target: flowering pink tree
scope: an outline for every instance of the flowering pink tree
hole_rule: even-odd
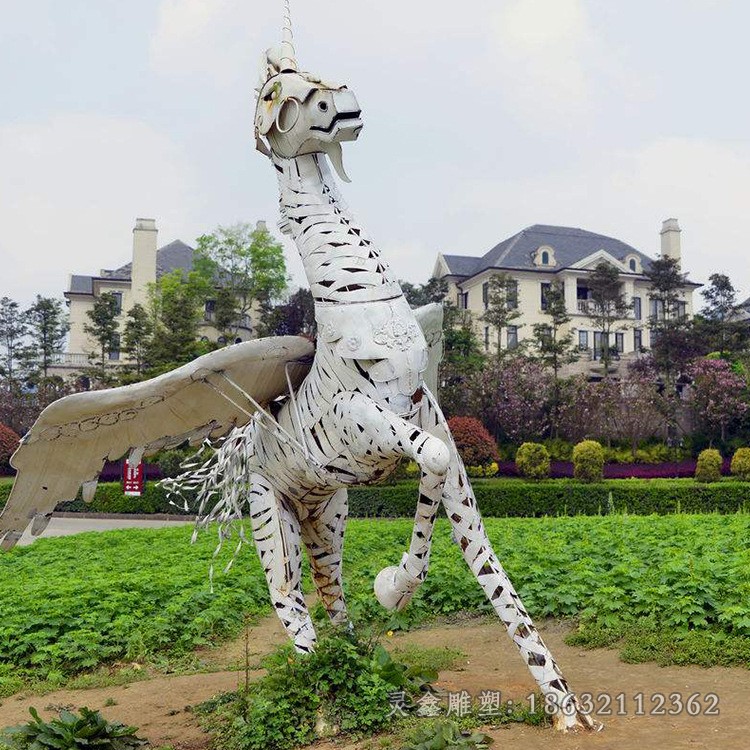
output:
[[[542,365],[521,355],[501,358],[488,362],[483,370],[475,375],[470,382],[472,413],[480,417],[491,433],[515,443],[542,437],[549,427],[549,408],[553,387],[552,378]]]
[[[745,414],[749,407],[748,403],[747,384],[744,378],[735,372],[729,362],[721,359],[705,359],[696,360],[691,366],[689,372],[692,382],[688,398],[697,422],[714,434],[718,432],[722,441],[725,440],[728,425]]]
[[[612,380],[600,382],[599,421],[608,438],[613,438],[629,442],[634,460],[640,442],[657,434],[663,425],[666,406],[665,398],[660,392],[655,374],[642,371],[631,371],[626,378],[616,381]]]

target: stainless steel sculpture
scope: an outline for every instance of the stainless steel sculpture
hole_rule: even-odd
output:
[[[344,180],[341,142],[356,140],[362,128],[361,110],[352,91],[297,69],[287,1],[281,49],[267,52],[258,95],[255,123],[256,147],[270,159],[279,184],[282,231],[295,239],[315,301],[319,334],[316,347],[297,337],[256,340],[220,350],[159,378],[133,386],[70,396],[46,408],[12,460],[19,473],[0,525],[2,546],[12,547],[30,521],[38,534],[58,502],[73,498],[81,486],[89,497],[103,462],[133,452],[142,455],[185,441],[227,436],[208,462],[178,479],[175,487],[197,491],[205,523],[249,515],[254,538],[277,613],[298,651],[313,649],[316,635],[300,586],[302,543],[308,554],[317,591],[333,623],[348,622],[342,587],[342,548],[347,512],[347,486],[377,482],[390,474],[403,457],[416,461],[422,472],[412,542],[398,565],[382,570],[375,580],[375,596],[388,609],[404,608],[427,573],[434,522],[441,501],[466,560],[538,684],[554,707],[558,728],[592,727],[512,586],[487,537],[467,475],[435,396],[442,331],[442,308],[435,304],[412,312],[380,252],[342,200],[328,160]]]

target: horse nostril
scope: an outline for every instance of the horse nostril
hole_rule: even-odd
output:
[[[322,112],[326,112],[328,109],[328,103],[324,101],[322,101],[318,103],[318,107]]]

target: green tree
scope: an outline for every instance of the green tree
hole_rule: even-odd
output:
[[[544,312],[549,322],[533,324],[532,328],[538,359],[544,366],[552,370],[554,379],[551,409],[551,418],[553,433],[557,436],[558,412],[560,400],[560,371],[563,366],[574,361],[577,357],[574,345],[574,330],[564,330],[571,320],[566,304],[563,285],[556,281],[551,284],[545,296],[545,308]]]
[[[747,322],[739,319],[739,311],[740,307],[737,300],[737,292],[728,276],[724,274],[714,273],[709,276],[709,284],[700,291],[706,303],[701,311],[703,318],[700,322],[702,338],[709,341],[711,350],[718,351],[721,357],[743,350],[747,343],[748,329]]]
[[[241,223],[228,227],[218,227],[214,232],[198,237],[194,266],[195,270],[205,278],[212,279],[218,288],[215,313],[215,325],[230,338],[234,338],[240,326],[249,316],[254,303],[266,303],[279,298],[287,287],[287,274],[282,245],[272,236],[263,223],[259,222],[255,229],[249,224]]]
[[[14,380],[19,373],[20,364],[25,350],[24,340],[28,332],[28,322],[18,303],[7,297],[3,297],[0,301],[0,347],[2,347],[2,356],[0,356],[0,375],[10,381]]]
[[[317,330],[315,315],[315,308],[313,296],[309,289],[301,288],[290,296],[286,303],[274,306],[263,306],[259,330],[260,336],[301,335],[311,339],[315,338]]]
[[[459,309],[454,305],[446,303],[444,307],[443,329],[444,351],[439,370],[439,399],[444,412],[449,416],[458,414],[465,415],[470,406],[466,383],[467,378],[481,370],[486,362],[480,348],[469,311]]]
[[[609,375],[613,354],[613,340],[612,333],[623,330],[626,326],[620,322],[626,315],[631,306],[626,303],[623,294],[619,271],[612,265],[603,261],[595,267],[589,278],[588,283],[592,305],[589,310],[589,315],[596,330],[601,333],[602,344],[601,349],[601,354],[605,377]]]
[[[85,368],[84,373],[89,379],[100,387],[113,385],[116,381],[116,372],[107,365],[110,358],[110,353],[119,349],[119,325],[118,318],[120,311],[120,303],[117,297],[111,292],[105,292],[95,299],[92,309],[85,312],[90,322],[84,324],[84,331],[96,345],[96,350],[89,352],[90,367]]]
[[[146,355],[154,328],[153,322],[147,310],[137,302],[128,312],[125,322],[123,334],[123,351],[134,361],[136,373],[140,375],[144,368]]]
[[[442,302],[445,298],[448,292],[448,283],[445,279],[432,277],[424,284],[413,284],[407,281],[399,281],[401,288],[410,306],[416,308],[424,306],[431,303]]]
[[[653,261],[645,272],[650,282],[650,296],[651,308],[648,320],[651,340],[651,355],[654,365],[670,391],[674,391],[676,379],[683,372],[698,353],[699,349],[694,337],[692,324],[687,315],[682,293],[685,281],[677,260],[665,256]]]
[[[505,273],[494,274],[489,280],[488,285],[485,313],[479,318],[495,329],[497,337],[497,357],[501,356],[502,352],[501,343],[501,331],[515,320],[519,318],[521,314],[518,308],[518,291],[517,282]]]
[[[61,300],[43,297],[37,294],[36,300],[25,312],[30,343],[25,353],[25,360],[36,376],[40,375],[46,379],[55,354],[62,352],[69,326]]]
[[[192,360],[202,352],[200,343],[196,339],[199,325],[203,316],[203,306],[207,297],[212,291],[211,283],[201,271],[192,271],[186,274],[181,269],[176,269],[170,273],[163,275],[150,290],[151,315],[154,322],[153,331],[144,354],[153,374],[166,371]]]

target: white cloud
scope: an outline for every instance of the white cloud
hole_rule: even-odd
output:
[[[191,207],[196,184],[182,151],[169,139],[141,121],[92,115],[63,115],[42,123],[0,126],[0,252],[4,268],[0,293],[27,303],[36,293],[59,296],[67,283],[68,273],[97,273],[101,267],[114,267],[128,261],[131,253],[131,232],[135,216],[155,216],[166,242],[174,238],[172,232],[192,223]]]
[[[554,126],[558,127],[571,117],[577,120],[591,112],[593,105],[592,81],[589,73],[591,53],[594,47],[594,37],[583,0],[509,0],[494,12],[490,27],[492,31],[489,54],[495,71],[502,82],[503,97],[508,100],[508,109],[525,118],[543,122],[542,127],[549,128],[552,124],[547,116],[554,116]]]
[[[176,77],[207,77],[218,83],[232,81],[238,75],[246,75],[245,64],[248,59],[259,57],[262,48],[254,37],[253,9],[251,3],[234,0],[162,0],[158,13],[157,26],[151,38],[150,49],[150,60],[152,68],[160,74]]]

